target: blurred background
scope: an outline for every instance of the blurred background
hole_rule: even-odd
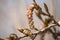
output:
[[[14,33],[20,36],[22,36],[23,34],[17,31],[17,28],[28,28],[28,21],[27,21],[26,11],[27,11],[27,8],[29,4],[31,4],[33,2],[33,0],[0,0],[0,36],[2,38],[8,37],[10,33]],[[37,3],[41,6],[42,9],[45,12],[44,7],[43,7],[43,3],[46,3],[49,9],[50,13],[53,14],[58,22],[60,20],[60,0],[36,0]],[[41,25],[40,25],[40,20],[36,16],[35,14],[33,15],[34,21],[35,21],[35,26],[39,26],[37,28],[39,28]],[[53,40],[53,38],[51,37],[50,40]],[[25,39],[22,40],[29,40],[25,38]],[[50,35],[48,34],[48,36],[47,36],[48,37],[48,36],[51,36],[51,34]],[[35,40],[39,40],[39,38],[37,37],[38,39]],[[57,29],[59,29],[60,30],[57,26]],[[38,36],[40,36],[38,35]],[[47,40],[49,39],[49,38]],[[57,30],[58,31],[58,30]]]

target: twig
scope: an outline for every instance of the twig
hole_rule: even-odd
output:
[[[26,35],[22,37],[19,37],[19,39],[21,39],[29,36],[27,35]]]

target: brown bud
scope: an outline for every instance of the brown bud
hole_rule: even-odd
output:
[[[46,24],[48,24],[52,21],[50,17],[48,16],[46,16],[45,21]]]
[[[51,18],[48,16],[46,16],[46,20],[49,20]]]
[[[23,33],[27,35],[32,35],[32,32],[28,29],[24,29]]]
[[[24,29],[23,33],[27,34],[29,32],[25,29]]]

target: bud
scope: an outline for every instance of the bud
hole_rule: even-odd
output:
[[[45,23],[49,24],[51,22],[51,18],[48,16],[46,16],[45,21]]]
[[[23,33],[28,34],[28,32],[25,28],[23,32]]]
[[[27,35],[31,35],[33,33],[28,29],[24,29],[23,33]]]
[[[51,18],[48,16],[46,16],[46,20],[49,20]]]

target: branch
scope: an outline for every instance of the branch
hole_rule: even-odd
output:
[[[29,36],[26,35],[22,37],[19,37],[19,39],[21,39]]]

